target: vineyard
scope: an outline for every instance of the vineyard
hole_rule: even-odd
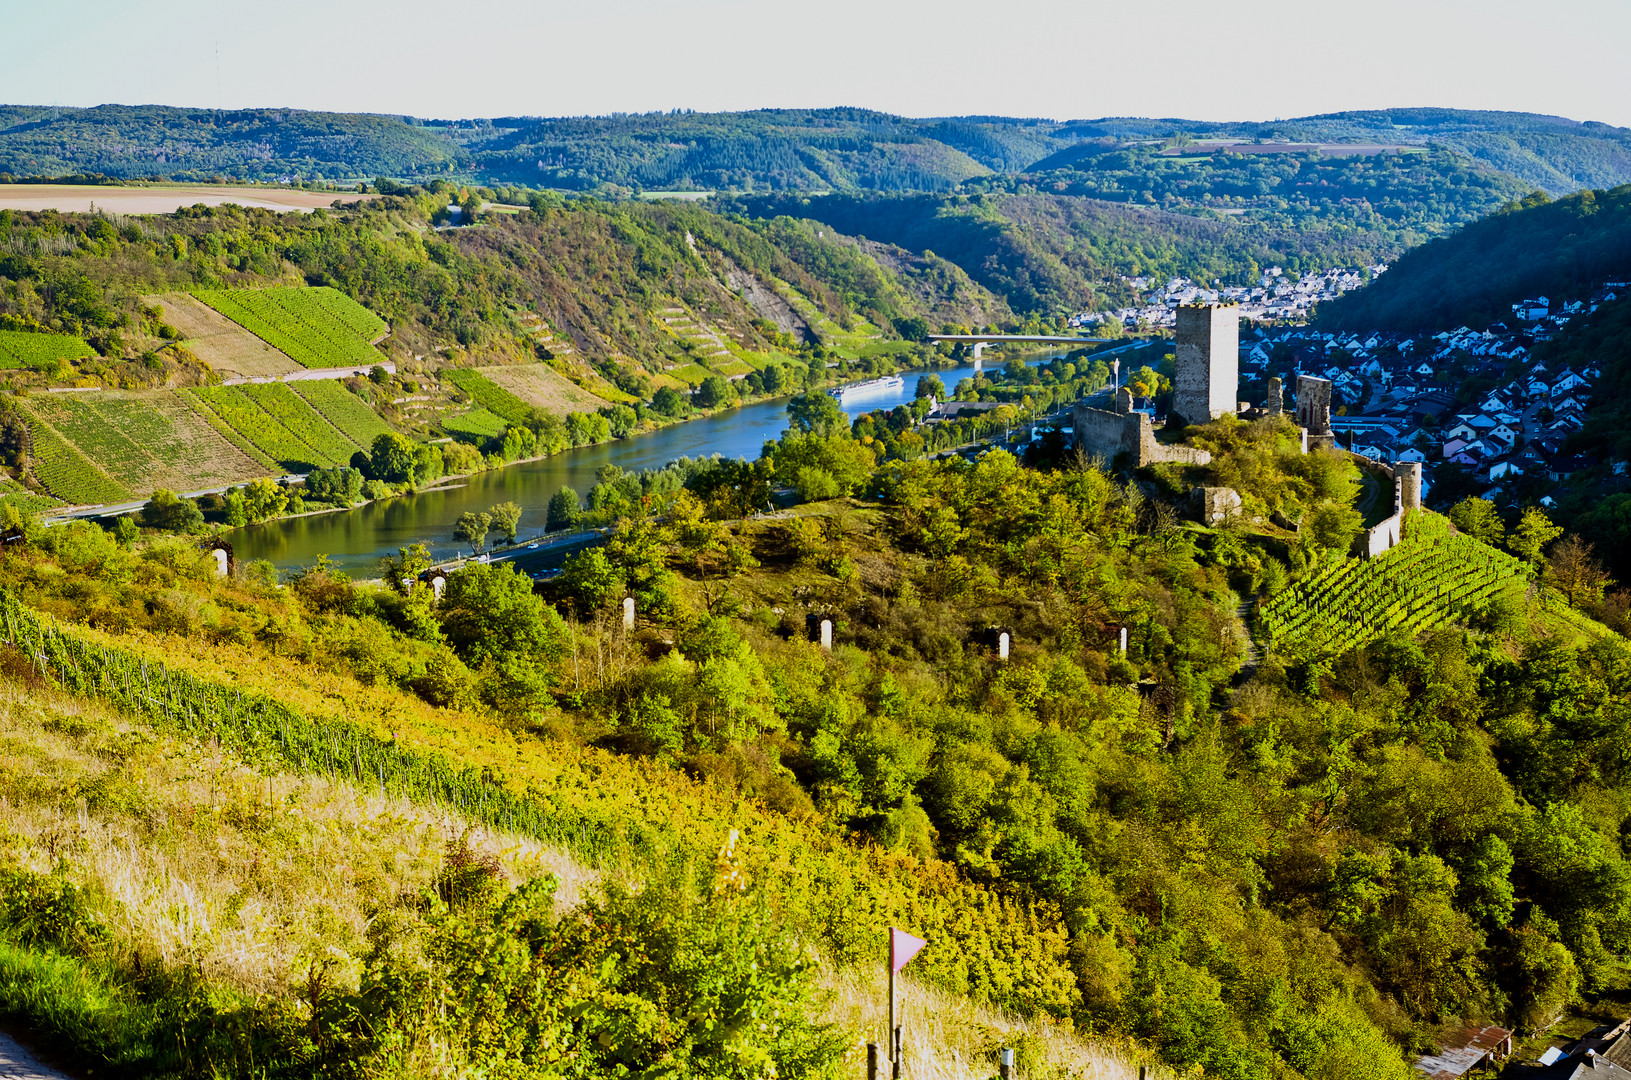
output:
[[[500,437],[504,434],[507,426],[504,419],[483,408],[478,408],[465,414],[444,418],[440,425],[451,434],[478,440]]]
[[[71,504],[95,504],[117,502],[130,499],[132,494],[95,465],[69,443],[50,426],[36,418],[29,426],[32,445],[32,468],[37,477],[53,495]]]
[[[162,732],[209,741],[266,770],[327,775],[426,805],[451,807],[474,820],[559,845],[593,866],[614,862],[625,870],[687,853],[711,858],[728,836],[739,839],[746,872],[766,882],[785,918],[807,928],[834,961],[851,964],[874,954],[871,926],[906,918],[935,937],[918,962],[920,978],[953,991],[1028,1010],[1067,994],[1071,979],[1053,908],[1006,899],[948,873],[924,873],[912,859],[847,846],[796,822],[726,797],[676,770],[512,735],[465,714],[429,712],[351,682],[317,691],[310,670],[212,645],[208,659],[176,654],[176,641],[148,644],[77,627],[63,627],[0,590],[0,634],[34,670],[75,694],[124,708]],[[378,730],[347,716],[378,714]],[[323,701],[317,711],[288,703],[296,700]]]
[[[197,293],[198,299],[308,369],[371,366],[382,358],[372,343],[389,331],[383,320],[334,288],[278,287],[280,288],[208,290]]]
[[[1259,626],[1272,645],[1295,652],[1333,656],[1389,634],[1413,635],[1484,609],[1496,595],[1515,585],[1527,586],[1532,571],[1526,563],[1469,537],[1452,533],[1445,518],[1420,510],[1408,516],[1402,543],[1375,559],[1342,558],[1325,564],[1263,605]]]
[[[390,433],[394,430],[367,404],[336,380],[303,380],[288,385],[294,392],[304,399],[347,437],[362,447],[368,447],[378,435]]]
[[[349,439],[303,398],[299,396],[284,382],[259,384],[247,384],[239,387],[247,397],[279,421],[305,443],[336,462],[346,462],[361,445]]]
[[[181,391],[206,405],[227,425],[252,443],[262,454],[282,468],[292,472],[307,472],[314,468],[349,463],[350,451],[340,458],[331,457],[312,447],[238,387],[209,387]]]
[[[11,331],[0,331],[0,369],[16,369],[53,364],[59,359],[76,360],[94,358],[98,353],[80,337],[42,333]]]
[[[476,371],[467,368],[444,370],[444,377],[467,395],[478,405],[508,422],[516,424],[524,423],[531,416],[532,408],[527,403]]]

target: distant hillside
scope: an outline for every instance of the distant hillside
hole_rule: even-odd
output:
[[[1556,195],[1586,186],[1605,187],[1631,182],[1631,130],[1533,114],[1430,109],[1342,113],[1272,122],[1129,118],[1063,121],[999,117],[907,118],[860,108],[704,113],[679,112],[580,118],[511,117],[456,121],[276,109],[216,110],[106,105],[88,109],[0,105],[0,172],[18,176],[100,173],[115,177],[352,178],[383,175],[406,179],[439,175],[568,190],[603,189],[777,191],[948,191],[973,178],[1068,166],[1080,152],[1206,140],[1254,143],[1348,143],[1431,147]]]
[[[444,175],[467,168],[468,160],[458,145],[441,132],[398,117],[266,109],[222,111],[151,106],[102,106],[84,109],[0,105],[0,172],[22,177],[97,173],[116,178],[231,179],[273,180],[286,177],[339,179],[383,175],[409,177]]]
[[[1479,329],[1510,315],[1510,304],[1528,296],[1545,295],[1554,300],[1582,297],[1603,280],[1631,276],[1631,184],[1610,190],[1584,191],[1551,202],[1540,194],[1510,206],[1447,237],[1409,251],[1374,285],[1348,294],[1320,310],[1319,324],[1334,330],[1380,327],[1401,330],[1439,330],[1464,325]]]
[[[733,204],[752,216],[791,215],[819,220],[840,232],[934,254],[960,266],[972,279],[1002,297],[1018,312],[1045,314],[1091,307],[1097,300],[1120,300],[1126,290],[1119,277],[1184,275],[1203,281],[1237,282],[1256,277],[1258,267],[1276,264],[1299,270],[1391,260],[1429,235],[1429,223],[1420,218],[1403,226],[1371,206],[1339,200],[1302,204],[1299,210],[1251,212],[1236,216],[1189,213],[1039,190],[1037,185],[1023,185],[1014,190],[972,195],[830,195],[814,198],[789,195],[739,198]],[[1491,188],[1475,188],[1477,202],[1487,203]]]

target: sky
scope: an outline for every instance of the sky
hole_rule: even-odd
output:
[[[985,0],[691,0],[490,0],[476,5],[424,0],[284,0],[280,3],[199,0],[0,0],[0,25],[9,41],[0,70],[0,103],[86,106],[107,103],[237,108],[255,106],[392,113],[438,118],[853,105],[913,116],[986,114],[1064,119],[1128,115],[1217,120],[1267,120],[1349,109],[1427,106],[1540,112],[1631,127],[1631,0],[1365,0],[1361,2],[1262,0]]]

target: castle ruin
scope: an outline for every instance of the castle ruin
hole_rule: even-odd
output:
[[[1236,411],[1238,386],[1239,307],[1232,304],[1185,304],[1177,308],[1173,413],[1185,424],[1203,424]]]
[[[1305,450],[1334,447],[1335,435],[1330,422],[1330,409],[1332,386],[1330,380],[1306,375],[1298,375],[1296,383],[1296,412],[1298,425],[1306,432]]]
[[[1114,412],[1078,404],[1073,411],[1073,422],[1077,446],[1090,456],[1110,464],[1121,458],[1127,467],[1138,468],[1159,462],[1174,462],[1197,465],[1209,464],[1212,456],[1206,450],[1184,446],[1163,444],[1156,440],[1149,414],[1132,410],[1132,392],[1123,386],[1115,395]]]

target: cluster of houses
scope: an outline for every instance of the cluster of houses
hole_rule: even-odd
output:
[[[1262,272],[1256,285],[1204,287],[1185,277],[1175,277],[1161,285],[1143,277],[1123,277],[1122,281],[1140,295],[1140,303],[1107,312],[1082,312],[1067,320],[1072,327],[1093,328],[1108,322],[1120,322],[1128,331],[1143,327],[1174,327],[1178,306],[1196,303],[1234,302],[1240,305],[1240,317],[1265,322],[1307,319],[1315,305],[1358,287],[1388,269],[1384,263],[1358,269],[1339,268],[1294,277],[1276,265]]]
[[[1594,384],[1602,374],[1595,368],[1552,367],[1531,357],[1531,349],[1575,318],[1628,291],[1612,282],[1589,299],[1554,306],[1546,297],[1529,298],[1513,306],[1513,317],[1482,332],[1466,328],[1419,336],[1382,332],[1332,334],[1299,327],[1267,327],[1241,335],[1242,382],[1258,382],[1278,373],[1294,386],[1296,373],[1320,376],[1332,382],[1332,425],[1341,444],[1377,460],[1424,462],[1431,472],[1446,464],[1462,467],[1491,499],[1519,477],[1558,482],[1599,462],[1563,452],[1566,438],[1583,427]],[[1462,388],[1479,388],[1469,398]]]

